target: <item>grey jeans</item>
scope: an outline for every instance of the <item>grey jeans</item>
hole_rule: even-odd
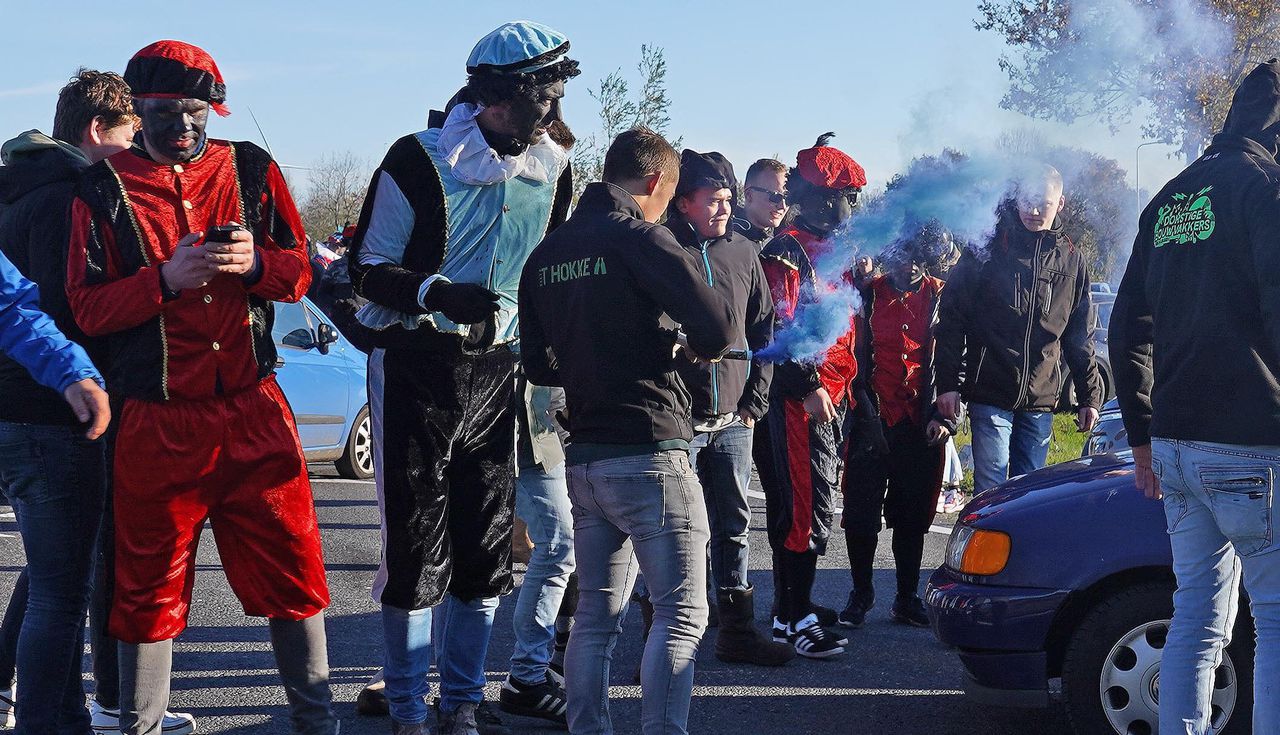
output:
[[[580,596],[565,661],[569,728],[574,735],[612,734],[609,712],[609,666],[638,570],[644,573],[654,610],[654,621],[641,661],[642,731],[645,735],[684,735],[687,725],[697,649],[707,624],[706,575],[709,528],[701,487],[685,451],[673,450],[650,454],[597,461],[568,467],[568,487],[572,504]]]

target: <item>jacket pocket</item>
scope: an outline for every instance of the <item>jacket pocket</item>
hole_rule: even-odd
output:
[[[1037,310],[1036,317],[1047,331],[1054,336],[1059,336],[1064,331],[1074,305],[1073,300],[1075,276],[1048,267],[1040,272],[1035,285],[1035,295]]]
[[[1269,548],[1273,539],[1273,511],[1274,473],[1269,466],[1205,467],[1200,469],[1199,476],[1219,528],[1241,555],[1250,556]]]

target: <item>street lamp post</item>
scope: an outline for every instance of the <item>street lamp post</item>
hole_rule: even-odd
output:
[[[1135,193],[1137,198],[1138,210],[1141,211],[1143,207],[1140,186],[1139,170],[1140,160],[1139,151],[1144,147],[1161,143],[1163,141],[1148,141],[1138,145],[1135,150],[1135,169],[1134,173],[1135,179]]]

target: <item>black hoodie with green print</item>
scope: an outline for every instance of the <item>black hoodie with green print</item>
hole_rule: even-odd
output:
[[[1141,215],[1138,234],[1110,321],[1109,343],[1119,398],[1131,446],[1145,446],[1152,437],[1243,445],[1280,445],[1280,227],[1280,167],[1275,159],[1280,142],[1280,62],[1273,60],[1250,73],[1237,90],[1224,127],[1203,155],[1161,189]]]

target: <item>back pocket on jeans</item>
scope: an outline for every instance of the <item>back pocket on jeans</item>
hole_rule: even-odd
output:
[[[631,537],[642,540],[661,532],[666,527],[666,485],[669,479],[665,473],[658,471],[647,471],[631,474],[624,474],[602,477],[603,482],[597,484],[596,501],[610,521]],[[602,498],[599,489],[601,483],[607,488],[608,499]]]
[[[1267,466],[1226,468],[1203,468],[1198,472],[1219,528],[1232,543],[1238,553],[1247,556],[1260,552],[1270,545],[1273,537],[1273,514],[1274,472]]]

